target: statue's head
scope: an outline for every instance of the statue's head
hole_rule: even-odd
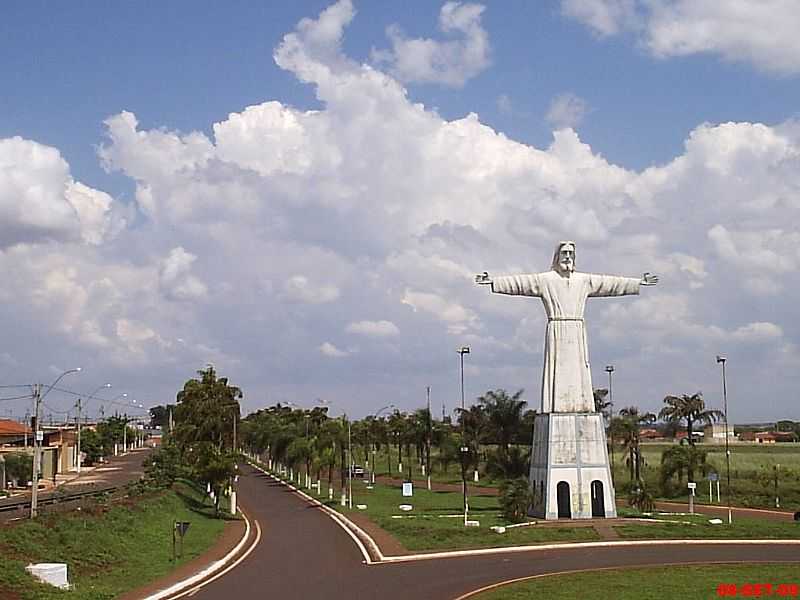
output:
[[[556,245],[551,268],[563,275],[572,273],[575,269],[575,243],[572,241],[561,241]]]

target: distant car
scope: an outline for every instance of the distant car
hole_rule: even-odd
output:
[[[362,466],[358,465],[353,465],[352,467],[351,476],[354,478],[361,478],[365,477],[365,470]]]

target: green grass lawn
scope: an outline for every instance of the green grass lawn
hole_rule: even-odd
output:
[[[800,584],[800,564],[751,564],[746,565],[723,565],[650,567],[606,570],[548,576],[508,585],[474,596],[475,600],[529,600],[533,598],[546,598],[550,600],[575,600],[603,598],[612,598],[616,600],[660,600],[676,598],[683,600],[706,600],[721,597],[716,591],[721,584],[735,585],[736,597],[755,596],[754,584],[771,584],[772,588],[768,594],[762,586],[760,596],[797,597],[797,588],[792,589],[787,586]]]
[[[757,519],[734,518],[733,524],[710,524],[708,516],[694,515],[653,515],[654,523],[632,523],[613,527],[621,537],[632,539],[652,538],[661,539],[793,539],[800,538],[800,522],[788,522]]]
[[[402,498],[400,483],[378,484],[371,490],[361,480],[353,480],[353,510],[340,506],[337,493],[334,501],[326,502],[329,506],[346,514],[351,512],[366,515],[376,524],[391,534],[409,551],[425,551],[508,546],[560,542],[595,541],[601,538],[592,527],[539,525],[511,529],[502,534],[491,531],[490,526],[509,524],[501,517],[497,496],[478,493],[473,487],[469,497],[470,519],[479,520],[481,527],[463,527],[461,492],[429,491],[422,486],[415,485],[413,498]],[[800,523],[737,518],[732,526],[709,524],[707,516],[654,515],[652,523],[627,523],[613,527],[623,539],[800,539]],[[633,509],[619,508],[619,517],[651,518]],[[399,504],[411,504],[414,510],[406,512],[399,509]],[[366,510],[356,509],[357,504],[367,504]],[[315,497],[317,492],[304,490]]]
[[[96,600],[113,598],[125,591],[139,587],[171,571],[176,565],[171,561],[173,524],[175,520],[192,522],[184,540],[184,552],[179,564],[198,556],[211,546],[222,532],[224,520],[213,518],[213,509],[208,503],[203,504],[204,494],[185,484],[177,484],[174,491],[161,492],[127,501],[123,504],[113,503],[107,508],[100,506],[89,510],[43,516],[38,519],[0,528],[0,597],[19,595],[23,599],[44,600],[62,598]],[[31,562],[67,562],[69,580],[75,589],[67,592],[35,581],[23,568]]]
[[[591,527],[539,527],[535,526],[511,529],[504,534],[497,534],[489,528],[495,525],[507,525],[506,521],[501,517],[497,497],[493,495],[469,494],[470,519],[480,521],[480,527],[463,527],[463,501],[461,492],[436,492],[415,486],[412,498],[403,498],[400,484],[378,484],[371,490],[361,481],[353,480],[353,510],[339,506],[338,498],[326,504],[346,514],[352,512],[366,515],[379,526],[393,535],[408,550],[423,551],[491,547],[544,543],[558,541],[592,541],[600,538]],[[414,506],[412,511],[404,512],[398,508],[402,503]],[[357,510],[356,504],[367,504],[367,510]],[[304,490],[315,497],[314,491]]]

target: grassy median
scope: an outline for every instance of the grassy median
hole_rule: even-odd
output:
[[[494,589],[475,596],[469,600],[529,600],[533,598],[546,598],[550,600],[570,600],[595,599],[600,597],[618,600],[663,600],[667,598],[678,598],[682,600],[705,600],[722,597],[753,597],[758,596],[797,597],[800,580],[800,568],[798,564],[748,564],[744,565],[720,565],[645,567],[592,571],[540,577]]]
[[[44,600],[62,598],[89,600],[111,599],[126,591],[137,588],[171,571],[176,565],[172,560],[172,529],[174,521],[189,521],[191,525],[184,539],[183,558],[178,560],[179,565],[205,552],[223,531],[224,519],[214,518],[213,508],[202,493],[187,483],[179,483],[171,490],[151,493],[110,503],[106,506],[100,504],[78,511],[43,516],[36,520],[0,527],[0,598]],[[39,562],[67,563],[69,580],[75,587],[70,591],[62,591],[48,585],[37,583],[25,570],[26,564]]]

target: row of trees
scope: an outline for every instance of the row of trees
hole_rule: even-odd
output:
[[[525,475],[528,469],[528,451],[517,445],[529,445],[535,411],[526,411],[521,390],[511,396],[505,390],[493,390],[480,397],[476,404],[465,410],[457,410],[457,424],[434,420],[426,408],[407,413],[396,411],[384,417],[369,416],[348,423],[346,417],[330,418],[328,408],[296,409],[279,404],[253,413],[242,421],[243,442],[254,451],[297,471],[302,468],[308,475],[321,479],[325,472],[331,485],[334,469],[339,465],[343,478],[346,473],[348,441],[352,447],[351,463],[370,465],[372,470],[379,469],[370,459],[379,453],[386,458],[386,473],[403,472],[410,479],[415,473],[430,474],[434,462],[446,474],[454,464],[466,469],[477,469],[479,463],[485,463],[490,475],[505,479]]]

